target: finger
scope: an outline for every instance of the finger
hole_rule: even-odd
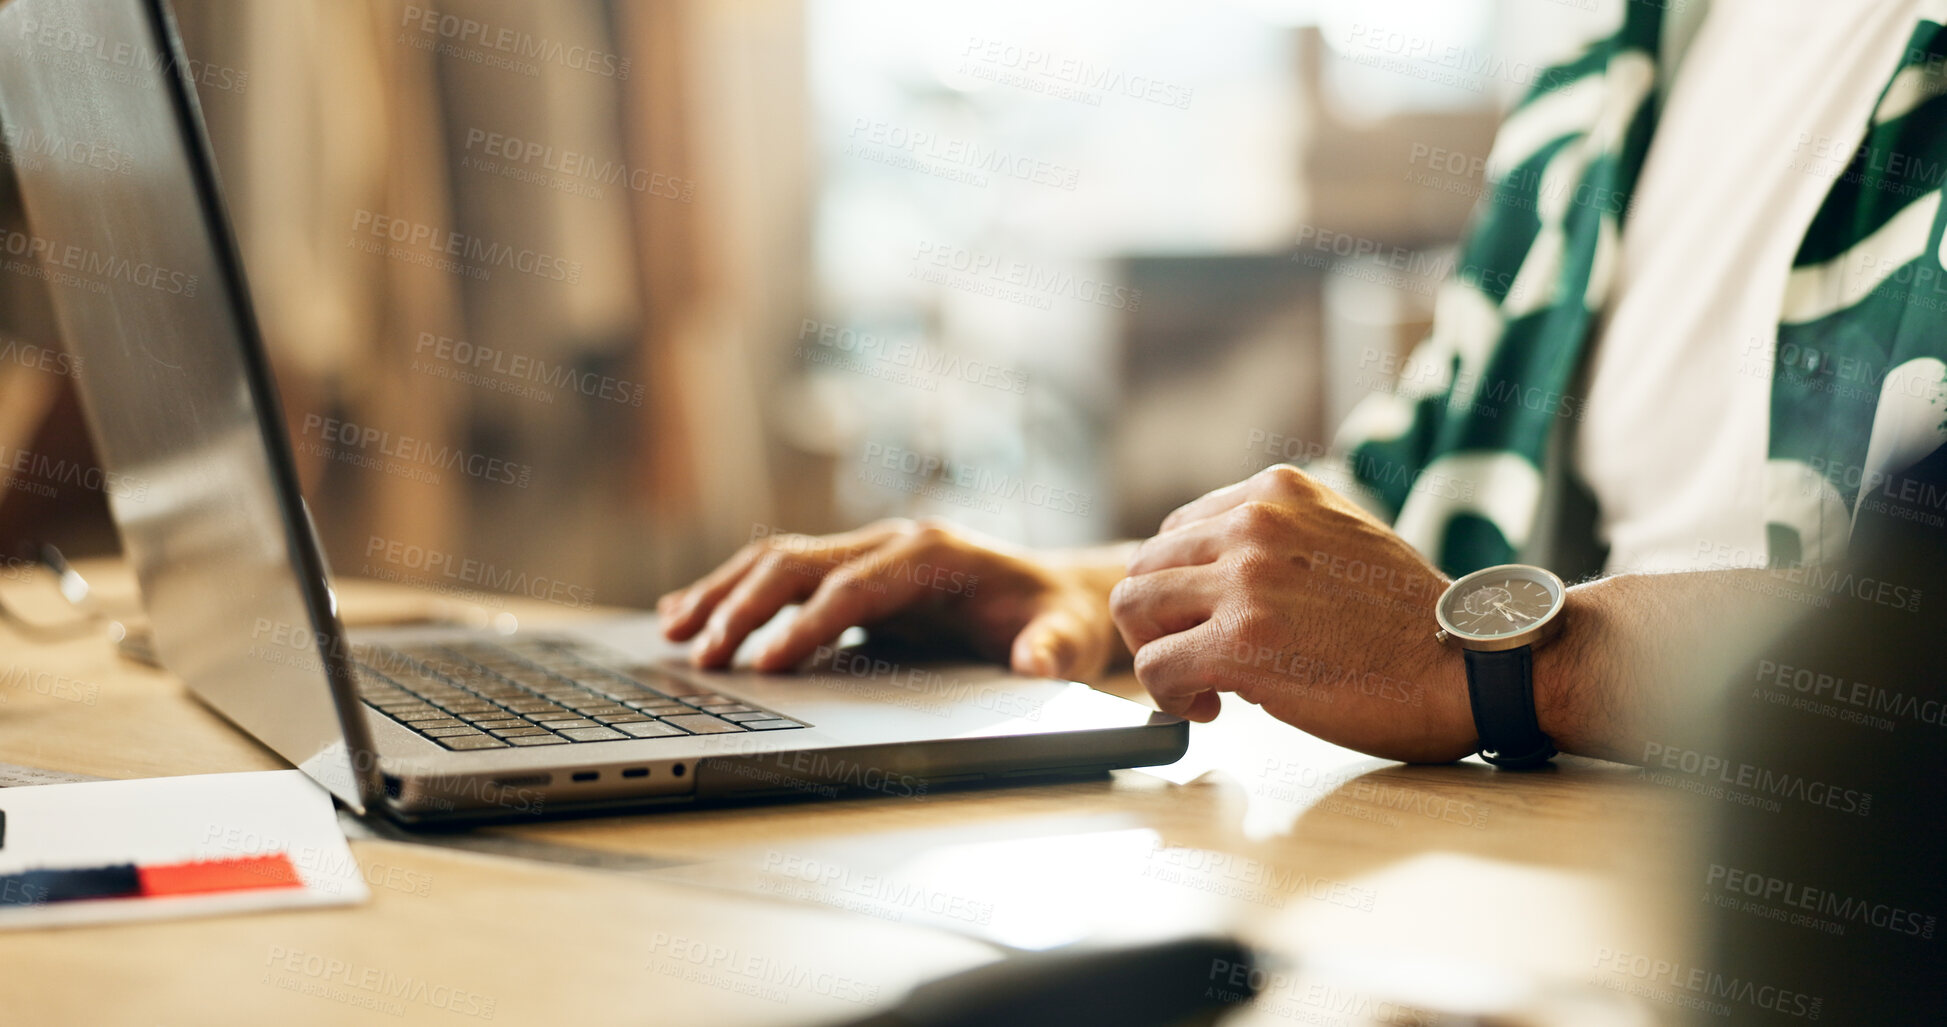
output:
[[[683,641],[694,635],[717,604],[750,569],[765,552],[760,544],[751,544],[742,548],[728,560],[703,578],[687,587],[667,594],[658,601],[657,611],[664,618],[663,629],[666,637],[673,641]]]
[[[1315,479],[1292,465],[1277,465],[1265,469],[1234,485],[1214,491],[1177,509],[1167,516],[1159,529],[1159,534],[1184,525],[1213,517],[1243,503],[1256,499],[1287,501],[1315,494],[1321,489]]]
[[[1223,587],[1223,578],[1211,567],[1177,567],[1125,578],[1117,584],[1111,594],[1111,614],[1118,630],[1132,653],[1156,638],[1194,628],[1209,618]]]
[[[1185,719],[1200,723],[1207,723],[1214,720],[1221,711],[1222,702],[1220,693],[1216,691],[1197,692],[1192,696],[1188,707],[1181,715]]]
[[[1250,499],[1253,478],[1213,491],[1176,509],[1166,516],[1159,528],[1159,535],[1218,514]]]
[[[1127,572],[1132,577],[1172,567],[1194,566],[1213,563],[1226,551],[1228,540],[1207,518],[1170,529],[1140,543],[1132,555]]]
[[[928,589],[925,579],[910,570],[918,564],[937,565],[930,558],[936,550],[931,540],[903,539],[892,541],[851,560],[826,574],[783,634],[773,641],[754,661],[757,669],[771,671],[791,668],[811,654],[818,646],[828,644],[850,627],[880,620],[914,604]]]
[[[1134,667],[1137,678],[1163,711],[1198,722],[1207,722],[1215,718],[1220,709],[1220,699],[1217,695],[1220,669],[1206,654],[1216,648],[1214,630],[1206,624],[1191,630],[1162,637],[1136,650]]]
[[[1104,639],[1093,639],[1087,616],[1070,606],[1051,605],[1035,615],[1015,637],[1010,650],[1010,666],[1015,672],[1034,676],[1067,679],[1085,677],[1101,666],[1107,654],[1102,652]]]
[[[812,563],[797,554],[773,551],[764,554],[709,615],[708,623],[692,649],[691,662],[700,667],[717,667],[728,663],[747,636],[769,620],[787,604],[801,600],[814,592],[825,573],[823,562]]]

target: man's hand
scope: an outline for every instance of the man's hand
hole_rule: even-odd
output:
[[[824,537],[778,535],[749,544],[701,581],[662,597],[657,606],[670,640],[696,639],[691,658],[701,667],[725,666],[745,639],[789,603],[804,604],[785,633],[755,657],[756,668],[771,671],[791,668],[856,624],[954,638],[1024,674],[1071,678],[1091,677],[1121,651],[1108,611],[1108,593],[1127,559],[1127,547],[1064,554],[1028,553],[938,522],[884,521],[846,534]]]
[[[1352,503],[1294,467],[1278,466],[1185,505],[1166,518],[1156,536],[1140,544],[1112,595],[1113,620],[1134,657],[1136,676],[1164,710],[1203,722],[1218,715],[1218,692],[1232,691],[1284,721],[1327,740],[1376,755],[1416,762],[1447,762],[1472,752],[1475,740],[1461,655],[1435,642],[1434,606],[1449,581],[1400,537]]]

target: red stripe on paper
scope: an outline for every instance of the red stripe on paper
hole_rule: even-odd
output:
[[[137,868],[143,896],[187,895],[276,888],[302,887],[303,883],[287,856],[282,852],[241,858],[143,866]]]

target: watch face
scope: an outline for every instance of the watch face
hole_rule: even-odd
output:
[[[1443,627],[1456,634],[1477,639],[1503,638],[1537,629],[1563,602],[1563,586],[1558,578],[1543,569],[1519,565],[1509,565],[1476,572],[1457,581],[1442,598],[1438,613]]]

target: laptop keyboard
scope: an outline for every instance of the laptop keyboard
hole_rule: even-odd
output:
[[[696,691],[694,684],[652,671],[652,681],[593,661],[568,644],[541,639],[507,644],[471,641],[451,645],[355,646],[361,697],[368,706],[449,750],[473,750],[792,729],[809,725],[724,695]]]

